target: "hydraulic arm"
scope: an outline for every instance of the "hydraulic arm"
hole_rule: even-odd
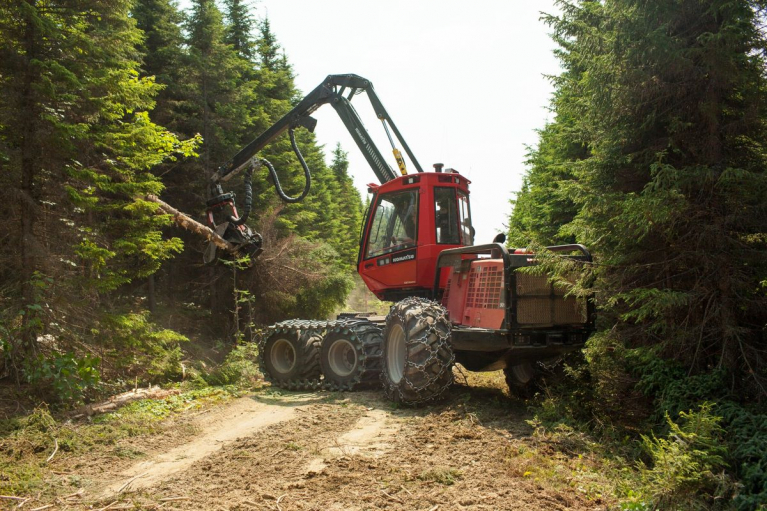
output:
[[[390,141],[395,146],[389,131],[389,126],[419,173],[424,172],[378,97],[371,82],[354,74],[345,75],[329,75],[325,81],[308,94],[300,103],[262,134],[237,153],[233,158],[220,167],[211,180],[215,182],[226,180],[229,175],[241,169],[260,151],[276,138],[286,131],[302,126],[313,132],[317,122],[311,114],[326,103],[330,103],[336,111],[381,183],[388,182],[397,176],[385,161],[381,153],[371,140],[357,113],[351,103],[353,97],[362,92],[366,92],[377,116],[383,123]],[[404,161],[400,155],[397,159],[400,169],[404,168]]]
[[[386,162],[378,147],[374,144],[351,102],[355,95],[366,92],[376,115],[383,125],[390,143],[399,170],[402,175],[407,174],[406,164],[392,137],[392,131],[418,172],[423,172],[422,168],[378,97],[371,82],[354,74],[341,75],[330,75],[276,123],[242,149],[231,159],[216,170],[210,181],[210,198],[207,203],[209,225],[237,247],[239,251],[255,257],[261,253],[261,236],[250,231],[245,222],[252,206],[251,180],[252,172],[263,164],[271,174],[277,193],[283,201],[291,203],[301,201],[307,194],[311,185],[311,173],[301,154],[295,139],[294,130],[301,126],[313,132],[317,122],[310,114],[328,102],[336,111],[381,184],[394,180],[398,176]],[[305,186],[300,195],[295,197],[287,196],[282,189],[275,169],[266,159],[255,159],[255,155],[285,131],[289,132],[292,147],[300,162],[305,176]],[[238,216],[234,203],[234,194],[224,192],[220,184],[230,179],[243,170],[247,170],[245,178],[246,192],[243,214]],[[215,259],[215,247],[209,247],[205,258],[208,263]],[[223,211],[222,223],[216,221]]]

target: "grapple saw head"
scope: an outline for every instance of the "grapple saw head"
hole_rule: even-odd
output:
[[[249,255],[249,265],[264,251],[262,247],[263,241],[261,235],[255,232],[244,222],[240,223],[235,203],[235,197],[233,193],[221,193],[207,201],[206,222],[209,227],[233,246],[234,250],[230,252],[222,250],[213,243],[209,243],[204,253],[203,258],[205,264],[213,264],[218,261],[221,255],[236,259],[241,259]]]

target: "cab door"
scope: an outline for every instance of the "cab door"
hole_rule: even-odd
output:
[[[376,198],[368,225],[367,235],[363,245],[359,270],[361,275],[373,292],[380,296],[384,290],[392,288],[406,288],[415,284],[418,237],[419,205],[419,188],[415,188],[380,194]]]

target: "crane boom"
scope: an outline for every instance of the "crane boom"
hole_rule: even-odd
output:
[[[398,168],[403,175],[407,173],[404,160],[389,131],[389,127],[406,152],[418,172],[423,170],[375,92],[371,82],[357,75],[347,74],[343,75],[330,75],[285,115],[221,166],[210,178],[206,213],[208,226],[215,231],[234,247],[234,253],[238,255],[249,255],[252,260],[262,252],[262,240],[260,235],[252,231],[246,223],[252,207],[252,172],[263,164],[270,172],[278,195],[284,202],[293,203],[303,200],[311,187],[311,175],[308,167],[300,152],[294,133],[295,128],[304,127],[312,133],[318,122],[310,115],[325,103],[330,103],[336,111],[381,184],[394,180],[397,176],[374,143],[351,102],[354,96],[362,92],[366,92],[377,117],[381,120],[392,147]],[[276,172],[271,163],[262,158],[255,158],[256,154],[286,131],[289,132],[292,147],[304,171],[306,181],[302,192],[294,197],[287,196],[282,189]],[[230,179],[245,169],[245,199],[242,214],[237,213],[233,193],[224,193],[221,183]],[[217,260],[217,247],[210,244],[203,260],[210,262]]]
[[[377,117],[384,122],[384,128],[388,124],[418,172],[423,170],[378,97],[370,81],[355,74],[329,75],[323,82],[307,95],[290,111],[262,134],[252,141],[218,169],[211,178],[211,182],[216,183],[227,180],[243,168],[254,156],[271,142],[286,131],[302,126],[313,132],[317,122],[311,114],[326,103],[330,103],[336,111],[378,179],[383,184],[397,177],[396,173],[385,161],[379,149],[375,146],[351,102],[352,98],[359,93],[366,92]],[[398,160],[399,169],[404,169],[404,161],[400,163],[401,155]],[[396,156],[399,151],[394,148]]]

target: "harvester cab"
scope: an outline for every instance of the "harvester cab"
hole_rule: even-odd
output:
[[[469,180],[452,169],[443,173],[441,164],[436,164],[437,171],[402,176],[382,185],[368,185],[372,195],[371,203],[362,232],[358,262],[358,272],[370,290],[381,300],[394,301],[410,296],[433,298],[434,275],[438,256],[445,249],[473,245],[474,230],[471,223],[469,199]],[[441,282],[443,289],[447,275]]]

